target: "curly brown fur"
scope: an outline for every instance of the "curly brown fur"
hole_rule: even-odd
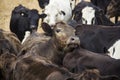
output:
[[[1,80],[12,80],[13,72],[12,74],[13,67],[14,69],[14,64],[17,58],[14,54],[5,53],[1,55],[0,58],[0,74],[1,78],[0,76]]]
[[[56,65],[55,65],[50,61],[47,59],[43,57],[37,56],[28,56],[30,57],[23,58],[17,61],[16,66],[14,70],[14,80],[67,80],[67,78],[71,78],[72,76],[70,75],[73,75],[66,70],[62,68],[60,68]]]

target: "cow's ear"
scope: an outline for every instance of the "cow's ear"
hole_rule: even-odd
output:
[[[65,15],[67,14],[63,11],[60,12],[64,15]]]
[[[52,35],[52,31],[54,30],[52,30],[50,25],[44,22],[41,24],[41,26],[44,32],[48,34],[48,35]]]
[[[43,13],[44,14],[40,14],[39,17],[40,18],[45,18],[47,15]]]

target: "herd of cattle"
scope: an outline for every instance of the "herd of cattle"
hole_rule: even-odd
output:
[[[0,29],[0,80],[120,80],[120,24],[119,20],[120,12],[120,0],[92,0],[89,2],[82,0],[38,0],[39,5],[42,10],[41,14],[38,13],[39,11],[35,9],[29,9],[22,5],[18,5],[12,10],[10,22],[10,30],[11,32]],[[40,18],[42,21],[40,25],[44,32],[45,33],[39,33],[37,32],[39,20]],[[109,19],[112,17],[115,17],[115,22],[113,22]]]

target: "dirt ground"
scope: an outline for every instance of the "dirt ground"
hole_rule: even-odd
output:
[[[11,13],[15,6],[19,6],[17,5],[21,4],[26,7],[32,9],[36,9],[40,12],[38,13],[41,13],[41,10],[38,4],[38,0],[0,0],[0,28],[5,29],[3,30],[9,31],[9,25],[10,21]],[[39,28],[38,31],[41,32],[42,32],[42,29],[41,29],[39,24]],[[85,0],[88,1],[90,0]],[[40,21],[38,22],[40,23]]]

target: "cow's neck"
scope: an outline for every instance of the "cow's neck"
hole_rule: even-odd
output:
[[[60,66],[62,65],[63,57],[65,56],[64,51],[64,49],[60,46],[59,45],[56,40],[52,39],[54,40],[51,40],[51,44],[53,51],[53,57],[52,61],[56,64]]]

